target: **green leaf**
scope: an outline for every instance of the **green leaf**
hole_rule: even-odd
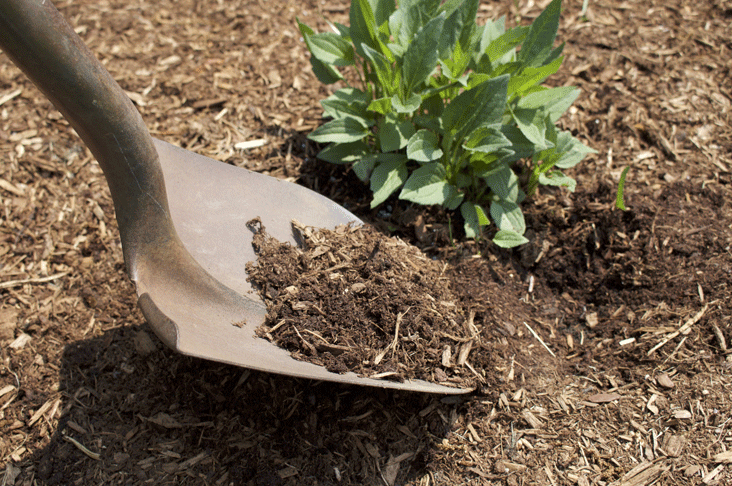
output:
[[[566,43],[563,42],[563,43],[558,46],[550,52],[550,53],[547,57],[543,62],[542,65],[546,65],[552,62],[558,58],[560,57],[563,52]]]
[[[488,57],[490,61],[493,65],[500,63],[503,57],[510,53],[525,40],[529,31],[529,27],[517,26],[505,32],[495,39],[492,40],[484,52]]]
[[[414,160],[418,162],[430,162],[438,159],[443,156],[443,152],[438,146],[439,140],[436,134],[428,130],[423,130],[418,131],[412,135],[407,144],[407,156],[410,160]]]
[[[326,143],[330,142],[341,143],[353,142],[361,140],[369,133],[366,121],[352,117],[347,117],[332,120],[314,130],[308,137],[311,140],[321,143]]]
[[[396,5],[394,0],[369,0],[374,17],[376,26],[379,27],[385,22],[387,22],[390,16],[396,9]]]
[[[493,153],[503,148],[510,147],[513,143],[502,133],[500,124],[477,127],[467,138],[463,146],[467,150],[471,152]]]
[[[463,172],[457,172],[455,183],[458,189],[463,189],[472,186],[474,181],[474,177],[470,174]]]
[[[535,145],[525,137],[518,127],[508,125],[504,125],[501,129],[502,133],[511,141],[510,149],[512,153],[504,154],[499,160],[505,163],[513,162],[525,158],[533,156],[537,151]]]
[[[382,115],[385,115],[392,112],[392,102],[390,97],[384,97],[386,98],[381,98],[371,101],[367,108],[368,111],[373,111],[378,113]]]
[[[425,116],[436,118],[440,116],[444,110],[444,104],[441,97],[438,95],[434,95],[428,97],[422,101],[422,108],[426,111],[427,115]]]
[[[349,11],[350,31],[352,41],[359,55],[366,57],[361,44],[367,45],[373,49],[379,50],[379,45],[376,32],[377,26],[373,11],[371,5],[368,0],[353,0]]]
[[[335,26],[338,31],[339,35],[350,42],[352,42],[350,32],[350,28],[347,26],[337,22],[333,24],[335,25]]]
[[[325,64],[311,56],[310,61],[313,72],[321,83],[326,84],[326,85],[335,83],[343,79],[343,77],[337,69],[332,66]]]
[[[327,32],[305,37],[306,43],[312,55],[322,62],[326,64],[338,66],[348,66],[354,64],[354,53],[352,44],[337,34],[331,32]]]
[[[550,171],[552,172],[543,173],[539,175],[539,183],[543,185],[566,187],[569,191],[574,192],[576,185],[576,181],[572,178],[565,175],[560,171]]]
[[[552,123],[556,122],[578,97],[580,90],[572,86],[567,86],[541,90],[530,93],[520,99],[517,106],[520,108],[533,109],[543,109],[549,116]]]
[[[503,230],[499,230],[494,237],[493,242],[498,246],[502,248],[512,248],[529,242],[529,240],[523,236],[523,235],[513,231]]]
[[[470,53],[468,51],[464,51],[459,41],[457,41],[452,52],[452,57],[447,59],[440,60],[439,63],[442,69],[442,74],[452,81],[457,81],[464,87],[468,85],[468,81],[472,73],[466,72],[471,59]]]
[[[511,168],[506,164],[500,164],[496,169],[492,171],[484,177],[485,182],[490,188],[494,195],[503,200],[511,201],[515,202],[519,200],[520,194],[519,181],[517,176]]]
[[[470,45],[470,36],[475,26],[475,20],[478,8],[479,0],[448,0],[439,8],[447,15],[442,34],[440,40],[438,49],[440,59],[456,58],[450,54],[458,43],[464,47]],[[466,56],[469,60],[470,56],[466,51]]]
[[[352,169],[359,179],[363,182],[368,182],[370,179],[377,160],[377,154],[373,153],[369,153],[360,159],[355,161],[352,166]]]
[[[520,75],[512,76],[508,86],[508,96],[515,94],[522,95],[530,89],[544,81],[548,77],[558,71],[563,61],[563,57],[559,57],[550,63],[537,68],[533,67],[528,67],[524,69]]]
[[[425,128],[435,132],[439,134],[445,133],[442,127],[440,118],[428,115],[417,115],[412,118],[416,126],[420,128]]]
[[[391,155],[392,157],[385,158],[381,157],[382,162],[373,169],[371,176],[371,183],[370,187],[374,195],[371,205],[371,209],[385,201],[391,194],[404,184],[407,179],[408,172],[406,166],[407,160],[405,156],[400,154],[381,154],[384,155]]]
[[[420,107],[421,101],[421,96],[418,94],[413,94],[407,99],[405,103],[402,102],[398,95],[395,94],[391,99],[391,105],[393,110],[398,113],[405,113],[410,114],[416,111]]]
[[[387,43],[386,46],[397,60],[403,58],[404,54],[406,51],[406,46],[402,46],[401,44],[393,43]]]
[[[311,54],[310,61],[313,71],[319,81],[325,84],[332,84],[344,78],[342,76],[333,66],[324,63]],[[299,29],[304,38],[309,50],[308,40],[310,36],[314,35],[314,31],[309,27],[301,22],[297,19]]]
[[[417,33],[429,20],[434,18],[441,0],[400,0],[399,7],[389,18],[389,30],[399,45],[406,49],[412,42]]]
[[[303,37],[308,36],[314,35],[315,33],[312,28],[301,22],[298,17],[296,17],[296,21],[298,25],[298,27]]]
[[[560,168],[567,169],[575,166],[587,155],[593,153],[597,153],[597,151],[587,146],[572,136],[570,132],[564,131],[559,131],[557,138],[557,152],[561,154],[555,165]]]
[[[482,30],[475,33],[478,38],[476,39],[474,48],[475,52],[473,53],[474,61],[478,66],[479,72],[486,72],[490,70],[490,58],[486,66],[489,69],[483,70],[481,66],[483,66],[480,62],[483,57],[487,54],[487,50],[491,43],[505,33],[505,16],[503,16],[496,21],[488,19]]]
[[[527,66],[536,67],[541,66],[551,53],[558,29],[561,9],[561,0],[553,0],[539,16],[534,21],[530,27],[529,31],[521,49],[518,54],[518,60]]]
[[[418,32],[407,48],[402,61],[401,71],[402,93],[407,96],[412,93],[416,87],[423,83],[436,67],[438,56],[438,45],[441,33],[445,20],[444,14],[441,14],[429,22]]]
[[[399,196],[400,199],[406,200],[424,205],[432,205],[439,204],[451,209],[455,209],[462,201],[463,195],[458,191],[456,187],[447,182],[445,169],[440,163],[434,162],[422,166],[414,171],[407,180]]]
[[[363,45],[362,48],[366,56],[370,61],[379,82],[382,88],[382,92],[389,96],[393,95],[396,91],[397,87],[396,78],[396,72],[393,67],[391,62],[384,56],[382,54],[366,45]]]
[[[336,164],[345,164],[358,161],[362,158],[367,156],[370,152],[369,146],[365,143],[361,141],[345,143],[334,143],[330,144],[320,151],[317,156],[319,159]]]
[[[470,182],[471,187],[475,178],[483,178],[489,176],[494,171],[498,169],[499,165],[496,161],[500,158],[499,153],[491,154],[487,154],[479,152],[475,152],[468,157],[468,164],[472,170],[470,172],[471,184]],[[458,187],[467,187],[463,185],[458,184]]]
[[[465,200],[460,207],[461,213],[465,222],[464,227],[466,237],[471,238],[477,238],[480,234],[480,227],[489,225],[490,222],[483,209],[480,205]]]
[[[500,199],[492,201],[490,209],[491,216],[500,230],[512,231],[521,234],[525,233],[525,221],[520,208],[516,202]]]
[[[370,125],[374,124],[369,119],[372,115],[367,112],[367,107],[370,101],[369,95],[357,89],[348,87],[340,89],[327,98],[321,101],[324,111],[324,116],[331,117],[336,119],[348,117],[353,117],[363,119]]]
[[[546,133],[547,129],[544,111],[537,109],[527,109],[517,108],[511,111],[512,116],[518,127],[525,137],[534,144],[536,150],[544,150],[550,146],[546,138]]]
[[[415,133],[414,125],[409,121],[399,121],[397,117],[392,114],[388,114],[385,118],[380,121],[378,133],[380,145],[382,152],[390,152],[402,149],[407,145],[410,139]]]
[[[506,104],[506,92],[508,80],[508,76],[501,76],[481,83],[469,90],[464,91],[452,100],[445,109],[442,115],[442,123],[445,130],[453,133],[456,139],[460,139],[474,130],[479,126],[500,123]]]
[[[624,194],[624,190],[626,181],[626,177],[629,170],[630,166],[626,166],[623,170],[620,177],[616,198],[616,202],[615,206],[619,209],[624,211],[626,210]]]
[[[401,6],[391,14],[388,21],[389,30],[394,38],[396,42],[388,44],[389,48],[397,57],[401,57],[408,44],[407,39],[402,39],[402,31],[408,28],[404,25],[405,19],[405,11]]]

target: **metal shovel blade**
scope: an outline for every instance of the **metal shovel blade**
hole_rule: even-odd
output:
[[[166,327],[155,321],[176,322],[175,340],[166,340],[170,346],[185,354],[260,370],[299,377],[370,386],[436,393],[464,393],[470,391],[422,381],[393,382],[359,377],[353,373],[340,375],[329,372],[323,367],[293,359],[288,352],[263,339],[255,337],[254,331],[264,320],[265,309],[257,294],[253,293],[244,270],[247,262],[257,260],[251,245],[252,234],[245,223],[254,216],[260,217],[269,234],[281,241],[294,241],[291,226],[293,218],[307,225],[331,228],[339,224],[358,221],[356,217],[328,199],[303,187],[221,163],[160,141],[155,140],[163,169],[173,221],[186,248],[209,274],[236,293],[251,300],[251,306],[245,304],[245,309],[234,306],[227,312],[221,302],[195,299],[195,295],[183,296],[189,303],[181,306],[181,297],[171,295],[169,282],[162,282],[153,289],[138,280],[138,292],[144,311],[148,298],[160,311],[161,317],[145,314],[148,320],[154,327]],[[242,315],[244,310],[246,324],[239,328]]]
[[[246,280],[245,263],[256,260],[251,244],[252,234],[245,222],[259,216],[270,234],[281,241],[293,241],[290,222],[293,218],[307,225],[328,228],[358,220],[354,215],[324,197],[297,185],[224,164],[152,138],[133,104],[49,1],[9,0],[0,3],[0,46],[60,110],[90,148],[103,170],[114,202],[127,271],[136,286],[139,308],[162,341],[183,354],[258,370],[297,377],[404,390],[448,394],[466,393],[472,391],[423,381],[392,382],[329,372],[323,367],[293,359],[288,352],[255,335],[255,329],[264,322],[267,309]]]

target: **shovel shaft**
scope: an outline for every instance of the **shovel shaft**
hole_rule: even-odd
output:
[[[112,193],[128,271],[134,281],[136,270],[136,255],[143,249],[170,245],[178,240],[170,216],[162,170],[154,144],[141,116],[122,89],[89,50],[49,0],[1,0],[0,5],[0,46],[51,101],[70,123],[90,149],[102,168]]]

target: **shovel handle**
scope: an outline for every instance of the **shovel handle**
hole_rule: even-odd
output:
[[[178,241],[170,216],[162,170],[154,144],[141,116],[121,88],[86,46],[49,0],[1,0],[0,5],[0,47],[26,74],[66,118],[88,146],[102,168],[110,189],[115,207],[125,259],[130,276],[134,279],[137,254],[150,244],[154,247],[167,246]]]

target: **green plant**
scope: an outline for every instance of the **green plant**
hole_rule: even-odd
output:
[[[615,207],[620,210],[625,211],[626,210],[624,193],[627,174],[631,166],[626,166],[623,170],[621,174],[616,195],[616,200]]]
[[[498,228],[493,241],[504,248],[525,244],[525,221],[519,205],[527,195],[532,196],[539,184],[575,188],[575,181],[560,171],[577,165],[591,150],[565,131],[558,130],[554,124],[578,96],[579,90],[573,87],[546,88],[540,84],[561,67],[563,44],[554,48],[562,0],[553,0],[532,25],[505,29],[505,17],[479,26],[475,23],[479,0],[401,0],[397,9],[394,0],[352,0],[348,25],[334,24],[333,32],[317,33],[297,20],[310,54],[313,71],[321,82],[328,84],[343,80],[346,86],[322,101],[325,117],[333,118],[309,134],[310,140],[329,144],[317,155],[322,160],[338,164],[350,164],[360,179],[369,183],[373,193],[372,208],[380,204],[401,188],[398,198],[426,205],[439,204],[450,210],[460,209],[467,237],[480,237],[481,227],[490,224],[489,213]],[[351,66],[358,74],[359,86],[351,86],[338,69]],[[514,170],[519,160],[523,160],[524,178]]]

